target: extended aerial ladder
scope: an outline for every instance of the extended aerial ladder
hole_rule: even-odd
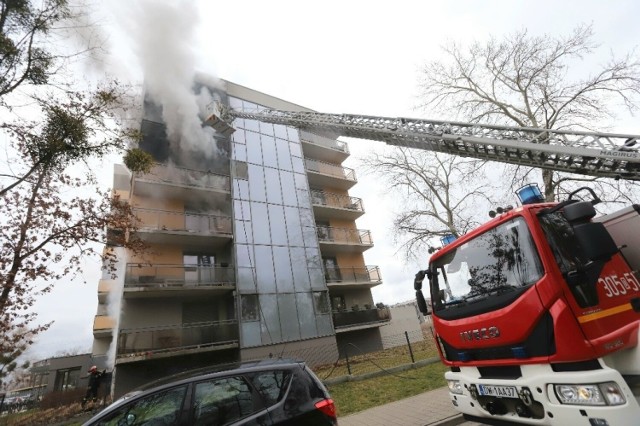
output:
[[[335,137],[343,136],[380,141],[393,145],[439,152],[506,163],[600,177],[633,180],[640,180],[640,135],[571,131],[490,125],[422,119],[383,117],[359,115],[285,111],[268,109],[252,112],[220,108],[220,119],[214,115],[206,121],[219,132],[229,135],[235,130],[229,125],[235,117],[294,127],[314,132],[328,133]]]

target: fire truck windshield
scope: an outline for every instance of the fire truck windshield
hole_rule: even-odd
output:
[[[431,286],[431,294],[435,310],[458,308],[484,300],[488,310],[497,308],[496,304],[503,304],[507,293],[517,293],[538,281],[543,276],[543,269],[536,249],[525,221],[521,218],[515,218],[489,230],[440,257],[431,264],[433,275]]]

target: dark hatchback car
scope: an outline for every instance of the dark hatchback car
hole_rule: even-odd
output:
[[[287,360],[265,360],[239,364],[213,370],[201,369],[179,374],[149,384],[126,395],[106,408],[87,422],[84,426],[139,425],[157,426],[162,425],[275,425],[337,425],[335,405],[324,386],[317,377],[303,362]]]

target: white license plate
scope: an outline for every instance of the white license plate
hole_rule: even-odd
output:
[[[512,386],[483,385],[478,385],[478,394],[486,396],[492,396],[500,398],[518,398],[517,391],[516,387]]]

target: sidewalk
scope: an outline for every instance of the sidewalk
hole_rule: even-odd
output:
[[[464,419],[454,408],[450,400],[447,386],[401,400],[373,408],[357,413],[338,418],[339,426],[423,426],[427,425],[452,426],[462,423]]]

